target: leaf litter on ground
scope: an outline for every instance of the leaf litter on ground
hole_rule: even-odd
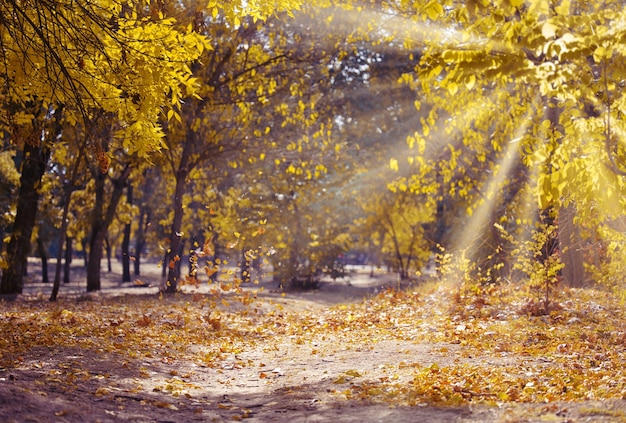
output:
[[[481,405],[506,409],[522,404],[548,405],[592,401],[619,401],[621,405],[626,398],[626,322],[623,303],[603,290],[583,289],[563,289],[554,300],[557,305],[547,316],[529,312],[528,292],[509,284],[469,295],[458,287],[430,284],[406,290],[388,289],[360,301],[329,307],[288,308],[290,293],[279,302],[246,293],[227,298],[197,294],[156,297],[139,295],[63,300],[57,303],[38,301],[3,302],[0,306],[0,379],[3,384],[23,379],[22,389],[44,396],[56,393],[87,395],[95,401],[138,402],[153,409],[174,410],[193,404],[199,413],[211,408],[230,412],[230,418],[251,417],[250,412],[227,401],[201,400],[209,385],[233,388],[262,385],[295,396],[299,385],[312,381],[310,388],[325,391],[307,396],[307,401],[351,401],[392,406],[419,406],[460,407]],[[612,413],[605,407],[592,407],[586,412],[622,422],[626,417],[619,407]],[[201,369],[212,369],[212,381],[200,377]],[[246,379],[243,383],[232,375],[239,370]],[[564,407],[557,407],[549,411],[559,413]],[[54,411],[67,417],[66,409]]]

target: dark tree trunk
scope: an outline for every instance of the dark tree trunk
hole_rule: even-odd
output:
[[[165,292],[170,293],[176,293],[177,287],[180,277],[180,268],[181,262],[180,257],[182,249],[182,236],[181,232],[183,215],[182,201],[183,197],[185,184],[184,185],[185,177],[177,178],[173,208],[174,210],[174,217],[171,229],[170,246],[170,252],[167,265],[168,269],[167,283]]]
[[[145,244],[145,234],[147,227],[150,223],[150,213],[143,210],[140,210],[139,221],[136,234],[135,236],[136,240],[135,249],[134,272],[136,276],[140,276],[140,271],[141,257]]]
[[[241,263],[240,267],[241,271],[241,282],[247,283],[251,281],[251,262],[248,256],[248,248],[243,247],[241,251]]]
[[[186,181],[188,174],[189,157],[191,146],[189,142],[186,142],[182,153],[178,171],[176,173],[176,182],[174,196],[173,207],[174,215],[171,228],[170,243],[170,250],[168,260],[165,264],[168,266],[168,273],[165,290],[166,293],[176,293],[181,273],[181,261],[180,259],[183,246],[181,229],[184,211],[183,208],[183,197],[185,190]]]
[[[139,276],[140,274],[141,260],[141,250],[136,249],[135,256],[134,254],[133,269],[133,273],[135,276]]]
[[[18,196],[16,214],[9,243],[7,247],[6,256],[8,267],[4,270],[0,284],[0,294],[21,294],[23,289],[23,277],[26,270],[28,256],[31,246],[30,240],[33,228],[35,224],[39,197],[38,186],[45,171],[47,162],[50,154],[50,149],[44,146],[34,146],[27,143],[24,147],[24,160],[22,164],[20,182],[20,188]]]
[[[88,265],[88,260],[89,240],[87,237],[83,237],[81,241],[82,251],[81,250],[81,255],[83,259],[83,265],[85,270],[87,269]]]
[[[89,247],[89,254],[87,264],[87,292],[99,291],[101,287],[100,273],[103,248],[109,225],[113,220],[117,206],[122,196],[125,185],[127,180],[130,175],[130,169],[128,166],[113,183],[113,188],[106,213],[104,209],[104,190],[105,176],[97,171],[95,172],[94,177],[96,184],[96,197],[92,217],[92,235]]]
[[[210,273],[210,279],[214,284],[217,280],[219,275],[219,268],[217,264],[220,254],[218,241],[219,239],[219,235],[216,230],[212,232],[213,255],[212,264],[213,268]]]
[[[131,222],[125,225],[124,229],[122,245],[122,265],[123,269],[122,276],[122,282],[131,282],[130,267],[130,257],[129,250],[131,230]],[[133,198],[133,189],[131,184],[129,181],[127,188],[127,203],[132,206]]]
[[[106,254],[107,264],[107,269],[108,273],[112,273],[112,246],[111,244],[107,233],[105,236],[104,242]]]
[[[171,254],[171,249],[167,249],[164,254],[163,258],[162,271],[162,275],[161,273],[162,278],[166,278],[168,269],[169,263],[169,259]]]
[[[100,276],[102,255],[103,251],[102,249],[105,239],[105,233],[101,230],[99,230],[92,234],[87,262],[87,292],[97,291],[101,289],[101,281]]]
[[[57,245],[58,249],[57,254],[57,262],[55,268],[55,275],[53,287],[49,301],[57,301],[58,292],[60,287],[61,259],[63,256],[63,245],[68,243],[67,240],[70,240],[68,250],[71,249],[71,238],[66,236],[67,231],[68,221],[67,217],[69,212],[69,205],[71,190],[67,190],[70,192],[66,196],[62,214],[62,221],[59,239]],[[65,256],[66,278],[69,283],[69,266],[67,258],[67,251]],[[71,250],[70,252],[70,258],[71,256]]]
[[[104,202],[105,180],[105,175],[97,171],[94,173],[95,185],[95,203],[92,212],[92,219],[91,238],[89,244],[89,251],[87,261],[87,292],[100,290],[101,286],[100,276],[102,253],[102,249],[105,239],[106,232],[103,228],[103,214]]]
[[[63,283],[70,283],[70,277],[71,267],[73,252],[73,237],[66,237],[65,244],[65,251],[64,270],[64,274]]]
[[[48,261],[47,252],[44,244],[40,237],[37,237],[37,252],[40,257],[41,261],[42,283],[49,283],[48,266]]]

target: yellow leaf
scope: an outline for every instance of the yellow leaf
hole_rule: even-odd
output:
[[[593,55],[595,63],[599,63],[607,57],[607,52],[605,47],[601,46],[600,46],[594,51]]]
[[[398,163],[397,159],[392,159],[394,158],[390,159],[390,163],[389,165],[391,170],[397,171],[399,170]]]
[[[474,87],[476,80],[476,79],[475,75],[472,74],[465,83],[466,86],[468,90],[470,90]]]
[[[340,376],[336,378],[333,382],[333,384],[342,384],[346,383],[347,380],[345,376],[344,375],[340,375]]]
[[[448,93],[449,91],[450,95],[455,95],[458,91],[458,85],[454,82],[449,82],[447,85]]]
[[[558,15],[567,16],[570,14],[570,0],[562,0],[560,4],[559,5],[555,7],[555,12],[556,11]]]
[[[439,17],[443,12],[443,7],[438,0],[434,1],[432,1],[428,6],[427,4],[426,12],[428,16],[428,18],[434,21],[438,19]]]
[[[545,22],[543,26],[542,27],[542,33],[543,37],[547,39],[551,39],[555,37],[557,28],[555,25],[549,22]]]

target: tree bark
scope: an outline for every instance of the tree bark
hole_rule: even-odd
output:
[[[66,237],[65,244],[65,249],[64,270],[64,274],[63,283],[69,283],[70,281],[71,266],[73,253],[73,237]]]
[[[42,283],[49,283],[48,266],[48,259],[46,249],[44,244],[40,237],[37,237],[37,252],[40,257],[41,261]]]
[[[4,270],[0,284],[0,294],[21,294],[23,289],[23,277],[27,267],[27,259],[31,246],[30,240],[35,223],[38,206],[39,196],[38,186],[45,171],[50,154],[50,149],[44,145],[33,145],[26,143],[23,150],[24,158],[22,165],[20,181],[20,188],[18,196],[16,214],[11,236],[6,253],[8,267]]]
[[[183,198],[185,191],[186,180],[189,174],[190,159],[193,143],[187,140],[184,145],[177,171],[175,173],[176,182],[175,186],[173,206],[174,215],[171,228],[170,243],[169,253],[166,261],[164,264],[168,269],[168,275],[164,292],[169,293],[176,293],[181,271],[181,254],[183,245],[182,238],[182,223],[184,211],[183,208]]]
[[[575,226],[574,219],[576,214],[576,210],[572,205],[559,210],[558,231],[559,244],[562,251],[561,259],[564,265],[562,272],[563,279],[567,286],[579,288],[585,285],[586,279],[585,269],[583,265],[585,258],[580,248],[582,242],[579,229]]]
[[[112,273],[112,246],[109,239],[108,234],[109,233],[106,233],[104,241],[107,263],[107,269],[108,273]]]
[[[240,267],[241,271],[240,277],[242,282],[247,283],[251,282],[251,263],[247,253],[249,249],[244,245],[241,250],[241,263]]]
[[[168,248],[165,252],[162,261],[162,267],[161,265],[162,270],[161,274],[162,278],[166,278],[168,271],[167,272],[168,268],[170,254],[171,250]]]
[[[103,225],[103,219],[105,176],[97,170],[94,175],[95,183],[95,203],[92,211],[91,234],[91,238],[89,242],[89,251],[87,261],[87,292],[100,290],[101,286],[100,275],[101,268],[102,248],[105,238],[105,232],[102,227]]]
[[[141,257],[145,244],[145,235],[147,228],[150,223],[150,211],[140,210],[139,221],[137,229],[135,236],[135,251],[134,270],[134,274],[138,277],[140,274]]]
[[[66,236],[68,223],[67,217],[69,212],[69,207],[71,191],[68,189],[69,193],[66,198],[62,213],[62,221],[60,235],[58,241],[57,262],[55,268],[55,275],[52,292],[49,301],[57,301],[58,292],[60,287],[61,259],[63,256],[63,245],[66,244],[68,239],[70,240],[70,248],[71,246],[71,238]],[[67,251],[65,257],[66,274],[67,282],[69,282],[69,266],[67,258]]]
[[[219,274],[219,268],[217,264],[217,260],[218,260],[220,256],[220,252],[218,240],[219,240],[219,235],[217,231],[212,228],[211,231],[212,231],[211,240],[213,247],[213,256],[211,261],[213,269],[212,270],[209,277],[212,283],[217,282]]]
[[[177,174],[174,199],[173,207],[174,211],[174,216],[171,228],[170,245],[170,251],[167,263],[164,264],[168,266],[168,273],[165,291],[167,293],[176,293],[181,271],[181,255],[183,243],[181,230],[184,210],[183,209],[183,198],[185,186],[186,172],[180,170]]]
[[[568,286],[575,287],[583,286],[585,281],[584,260],[584,256],[580,250],[580,233],[574,222],[576,211],[572,205],[567,207],[561,207],[558,211],[557,231],[555,243],[561,250],[561,260],[564,265],[562,272],[563,279]],[[557,106],[557,99],[551,98],[547,114],[553,128],[563,132],[559,120],[559,116],[560,110]],[[549,170],[552,171],[552,163],[553,151],[551,151],[548,159]]]
[[[101,289],[101,281],[100,276],[103,247],[109,226],[115,215],[115,211],[120,200],[127,180],[130,175],[130,167],[127,167],[117,179],[113,181],[113,188],[109,202],[105,212],[104,207],[104,195],[105,175],[101,174],[98,170],[94,176],[96,181],[96,196],[92,218],[92,236],[90,242],[87,266],[87,292],[97,291]]]
[[[131,282],[130,267],[130,257],[129,250],[131,230],[131,222],[125,225],[124,229],[122,245],[122,265],[123,269],[122,276],[122,282]],[[131,183],[129,182],[127,186],[127,203],[132,206],[133,198],[133,188]]]

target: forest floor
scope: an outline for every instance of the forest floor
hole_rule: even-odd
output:
[[[433,282],[401,287],[392,275],[355,269],[346,280],[324,281],[315,291],[283,292],[268,282],[246,285],[237,293],[226,277],[222,283],[185,286],[179,295],[159,296],[160,272],[154,265],[139,281],[121,284],[119,269],[103,274],[101,293],[84,294],[84,274],[77,268],[69,284],[63,284],[57,303],[47,302],[51,284],[39,283],[34,269],[20,298],[0,302],[0,414],[2,422],[223,422],[244,420],[248,422],[540,422],[626,422],[626,317],[624,305],[602,290],[562,290],[550,314],[535,316],[536,305],[523,290],[511,286],[483,290],[462,286],[443,286]]]

